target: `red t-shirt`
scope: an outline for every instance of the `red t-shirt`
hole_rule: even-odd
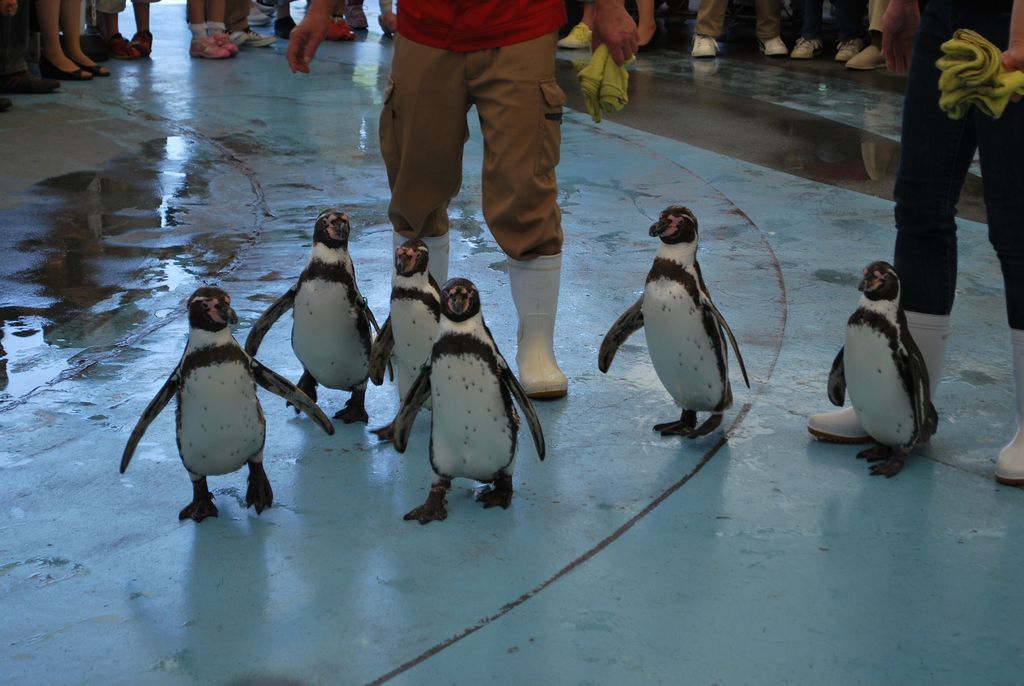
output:
[[[460,52],[467,52],[493,48],[524,42],[555,31],[567,21],[564,0],[399,0],[397,33],[412,41],[432,47]]]

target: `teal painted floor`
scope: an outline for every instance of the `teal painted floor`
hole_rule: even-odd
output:
[[[1013,404],[1001,276],[986,235],[978,178],[971,179],[962,204],[960,280],[947,362],[937,394],[940,430],[895,479],[872,478],[853,447],[815,443],[804,430],[807,415],[828,408],[825,384],[864,265],[893,253],[891,183],[899,131],[901,78],[881,73],[855,74],[828,60],[768,62],[757,56],[742,26],[716,61],[693,63],[683,35],[665,35],[633,67],[630,106],[597,126],[586,114],[574,83],[573,52],[559,53],[559,79],[569,96],[559,174],[566,244],[556,351],[571,382],[568,399],[537,404],[549,447],[543,464],[522,434],[514,503],[507,511],[484,510],[472,500],[471,482],[456,481],[446,521],[424,527],[401,519],[428,492],[427,418],[420,418],[406,455],[379,443],[365,427],[341,425],[330,438],[274,396],[261,394],[268,421],[266,468],[277,498],[261,516],[243,508],[244,472],[210,479],[221,516],[198,525],[176,520],[192,489],[177,456],[170,409],[151,426],[124,477],[116,468],[133,423],[181,356],[187,330],[182,301],[201,283],[217,283],[233,294],[242,340],[259,314],[293,282],[308,256],[313,219],[323,208],[342,207],[353,217],[351,249],[361,289],[382,321],[390,292],[389,192],[377,148],[377,122],[392,46],[375,28],[355,43],[324,44],[309,76],[289,74],[281,44],[217,63],[188,59],[182,5],[155,5],[153,60],[111,64],[115,78],[64,86],[55,96],[21,96],[1,118],[0,231],[3,352],[0,381],[0,678],[3,684],[1020,684],[1024,678],[1024,604],[1017,592],[1024,569],[1024,493],[992,481],[995,454],[1014,432]],[[642,333],[629,340],[607,376],[597,370],[597,348],[610,323],[638,297],[656,248],[646,229],[669,203],[689,205],[701,222],[700,264],[713,297],[740,340],[753,388],[733,379],[736,401],[719,430],[702,439],[661,438],[649,427],[678,413],[654,374]],[[479,205],[481,138],[473,125],[462,193],[453,204],[452,273],[479,284],[486,319],[506,357],[514,358],[515,319],[503,257],[486,230]],[[263,342],[261,361],[293,379],[301,372],[282,321]],[[399,403],[393,385],[368,391],[371,427],[387,422]],[[320,403],[332,415],[348,396],[327,389]]]

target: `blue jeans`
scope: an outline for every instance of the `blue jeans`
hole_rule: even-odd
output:
[[[979,152],[989,229],[987,233],[1000,262],[1003,276],[1008,318],[1011,328],[1024,330],[1024,103],[1010,103],[1000,119],[989,118],[972,107],[964,119],[955,122],[939,109],[936,60],[942,55],[940,46],[958,28],[973,28],[1002,49],[1007,48],[1010,14],[976,7],[954,7],[950,0],[931,0],[924,11],[915,39],[904,104],[900,160],[894,192],[896,236],[894,265],[901,279],[903,305],[907,310],[936,315],[950,314],[954,300],[957,272],[956,212],[960,193],[975,151]]]
[[[858,38],[865,39],[864,21],[866,12],[867,0],[835,0],[834,5],[839,42],[843,42]],[[802,24],[801,37],[810,40],[817,40],[821,38],[823,7],[824,0],[803,0],[802,9]]]

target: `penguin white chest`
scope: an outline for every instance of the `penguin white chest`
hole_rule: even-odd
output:
[[[296,356],[319,383],[330,388],[349,389],[364,381],[368,372],[368,353],[367,344],[357,326],[360,314],[355,305],[349,305],[347,286],[339,282],[312,279],[303,283],[296,295],[293,310],[292,346]]]
[[[433,362],[431,377],[431,392],[433,409],[431,438],[433,466],[438,473],[451,477],[466,477],[481,481],[490,481],[503,469],[511,465],[515,452],[515,429],[504,402],[503,392],[498,378],[483,359],[475,354],[443,355]]]
[[[233,472],[262,451],[265,434],[265,422],[252,378],[247,369],[241,362],[233,361],[192,369],[183,380],[180,395],[180,423],[178,427],[178,439],[181,457],[187,469],[196,474],[204,475],[217,475]]]
[[[914,419],[911,399],[902,382],[888,338],[876,329],[865,325],[852,325],[847,328],[844,352],[844,371],[849,395],[858,419],[866,432],[879,443],[891,446],[907,445],[914,437]]]
[[[438,324],[433,312],[425,303],[419,300],[402,298],[391,301],[391,322],[394,339],[394,360],[400,395],[403,397],[417,376],[424,362],[428,361],[438,328]]]
[[[646,284],[642,309],[649,354],[658,377],[678,405],[690,410],[712,410],[720,407],[725,395],[726,383],[725,370],[719,367],[720,354],[724,361],[721,338],[716,327],[711,338],[705,328],[703,310],[681,283],[666,279],[657,279]]]

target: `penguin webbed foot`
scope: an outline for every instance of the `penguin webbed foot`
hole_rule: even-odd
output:
[[[218,517],[218,510],[212,501],[214,496],[208,489],[205,477],[193,482],[193,500],[179,512],[179,522],[187,519],[191,519],[197,523],[208,517]]]
[[[876,443],[875,445],[857,453],[857,458],[866,460],[868,462],[877,462],[890,459],[893,449],[880,443]]]
[[[392,442],[394,439],[394,422],[388,423],[388,425],[374,429],[371,429],[371,433],[377,436],[378,440],[381,442]]]
[[[428,524],[433,521],[441,521],[445,520],[447,516],[447,512],[445,508],[446,500],[447,486],[438,486],[436,485],[432,487],[427,499],[422,505],[405,514],[403,519],[407,521],[416,520],[422,525]]]
[[[887,460],[878,464],[873,464],[870,469],[871,476],[882,475],[889,479],[901,471],[905,463],[908,451],[900,449],[890,449],[890,455]]]
[[[262,463],[249,462],[248,485],[245,502],[247,507],[253,506],[259,516],[264,509],[271,508],[273,501],[273,494],[271,486],[264,469]]]
[[[334,418],[339,419],[347,424],[357,422],[368,423],[368,415],[365,409],[365,386],[353,391],[351,396],[343,408],[334,415]]]
[[[690,436],[696,426],[696,412],[689,410],[683,410],[680,419],[675,421],[662,423],[654,425],[653,430],[659,432],[663,436],[679,435],[682,436]]]
[[[315,403],[317,402],[317,382],[308,371],[304,369],[303,373],[296,385],[302,391]],[[292,407],[297,415],[301,413],[301,409],[290,402],[286,402],[286,407]]]
[[[506,510],[511,504],[513,492],[512,480],[510,476],[502,475],[497,478],[493,483],[476,490],[473,497],[479,502],[483,503],[485,509],[496,507],[500,507]]]

